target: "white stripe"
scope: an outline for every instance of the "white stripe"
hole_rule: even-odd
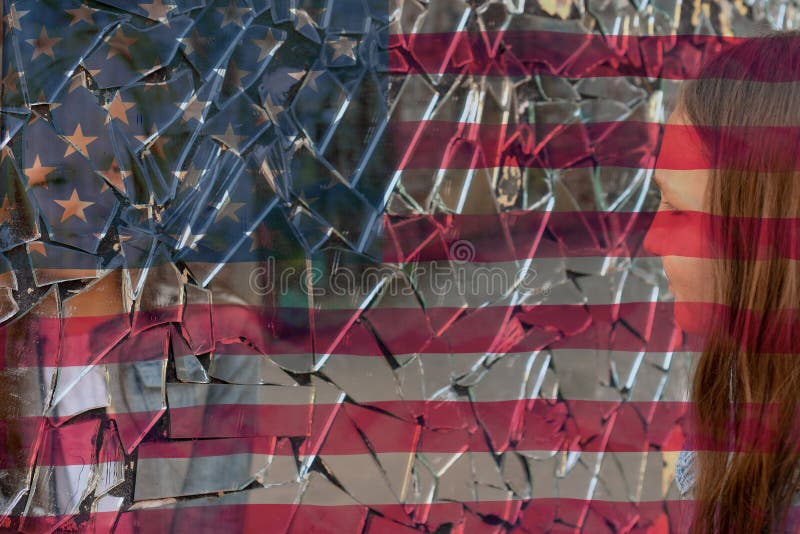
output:
[[[317,480],[319,473],[311,472],[308,476],[258,489],[226,494],[222,496],[183,501],[176,506],[190,506],[243,503],[295,504],[298,497],[297,491],[310,483],[318,486],[316,491],[307,492],[302,498],[302,504],[319,506],[415,504],[419,505],[457,501],[507,501],[554,498],[626,503],[631,502],[659,501],[667,497],[674,483],[674,462],[678,452],[580,453],[565,454],[561,452],[531,450],[502,454],[498,463],[493,454],[486,452],[438,453],[379,453],[375,455],[359,455],[323,456],[322,461],[345,487],[346,493],[326,481]],[[432,493],[413,491],[414,481],[422,472],[429,472],[438,480]],[[289,456],[274,458],[271,469],[279,462],[293,461]],[[148,507],[148,502],[134,504],[132,509]],[[387,469],[395,476],[390,481],[384,473]]]

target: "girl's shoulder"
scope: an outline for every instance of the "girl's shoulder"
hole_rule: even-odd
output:
[[[675,468],[675,481],[682,498],[693,498],[693,490],[696,480],[695,462],[696,451],[684,448],[679,453]],[[792,501],[792,506],[800,506],[800,492],[797,492]]]

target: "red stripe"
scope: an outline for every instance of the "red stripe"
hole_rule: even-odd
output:
[[[98,462],[96,451],[96,440],[101,420],[94,418],[55,428],[46,428],[41,436],[41,445],[38,449],[38,455],[36,461],[36,465],[48,466],[85,465]],[[3,450],[0,464],[7,468],[15,464],[9,463],[7,455],[12,454],[10,450]],[[32,417],[23,419],[27,423],[34,423],[42,419]]]
[[[509,30],[499,31],[410,34],[393,34],[389,36],[389,47],[394,49],[389,56],[389,67],[394,73],[421,74],[467,73],[493,76],[555,75],[572,78],[631,76],[683,80],[697,78],[700,66],[709,56],[736,44],[760,38],[707,35],[607,35],[537,30]],[[793,70],[776,67],[770,62],[763,62],[763,71],[753,72],[746,77],[751,80],[782,82],[795,81],[792,76]]]
[[[761,451],[773,446],[764,441],[768,433],[777,431],[776,405],[765,406],[763,418],[760,404],[743,405],[742,442],[737,444],[715,439],[695,424],[694,403],[671,401],[635,401],[621,402],[586,400],[549,401],[544,399],[528,399],[517,401],[484,402],[448,401],[410,402],[369,402],[371,409],[346,405],[339,411],[319,454],[355,454],[364,453],[361,433],[366,435],[375,453],[416,451],[429,453],[526,451],[531,450],[571,450],[589,452],[644,452],[654,447],[664,451],[679,451],[684,445],[684,436],[692,436],[692,448],[727,451]],[[484,433],[484,429],[493,438],[507,433],[508,446],[492,447]],[[423,421],[418,442],[414,433],[414,420]],[[410,414],[405,420],[373,410],[377,408],[391,414]],[[795,432],[800,434],[799,422]]]
[[[396,169],[479,169],[512,165],[527,168],[572,168],[599,165],[638,168],[653,168],[655,163],[655,152],[661,124],[629,121],[595,122],[583,124],[502,124],[460,123],[437,120],[421,121],[390,121],[387,134],[388,150],[395,150],[396,154],[389,153],[390,162]],[[513,162],[505,155],[513,152],[516,158]]]
[[[402,504],[323,506],[302,504],[298,506],[288,505],[248,505],[219,510],[214,507],[184,507],[178,510],[140,510],[127,512],[121,516],[115,532],[167,532],[165,525],[189,525],[210,523],[219,526],[225,531],[248,532],[284,532],[289,525],[288,532],[301,533],[316,531],[324,524],[328,532],[361,532],[369,509],[388,517],[400,519],[406,518],[406,527],[417,527],[416,518],[424,518],[423,522],[432,530],[447,523],[464,525],[464,532],[482,532],[487,526],[476,513],[494,516],[513,524],[519,519],[520,511],[524,514],[521,522],[533,525],[547,517],[573,518],[583,515],[589,507],[599,511],[613,523],[620,520],[628,523],[637,519],[656,518],[664,514],[664,502],[643,502],[634,504],[570,499],[538,499],[525,501],[440,502],[415,506]],[[401,524],[387,521],[371,523],[370,533],[397,533],[404,532]],[[675,501],[674,506],[683,511],[690,509],[690,505]],[[528,509],[522,511],[524,504]]]
[[[395,354],[428,353],[442,354],[492,352],[524,352],[546,348],[593,348],[599,350],[625,350],[646,351],[699,350],[701,339],[691,336],[684,342],[674,338],[674,302],[633,302],[619,304],[575,305],[498,306],[467,310],[463,308],[439,307],[423,311],[419,308],[372,308],[363,315],[378,331],[382,342]],[[336,353],[366,356],[383,356],[382,350],[371,333],[358,322],[346,330],[341,330],[358,314],[358,310],[331,310],[281,309],[279,314],[259,306],[230,305],[218,304],[209,308],[214,318],[213,336],[218,342],[237,341],[242,337],[253,343],[263,354],[295,354],[302,357],[315,351],[319,355]],[[105,353],[85,351],[84,339],[64,338],[60,358],[57,351],[41,354],[31,351],[10,351],[17,339],[11,331],[0,329],[0,344],[5,350],[3,368],[26,368],[125,363],[164,358],[164,354],[116,349]],[[613,335],[612,323],[599,323],[587,332],[588,320],[615,320],[619,317],[640,318],[654,315],[660,318],[656,332],[646,341],[620,334]],[[94,331],[93,343],[99,346],[111,346],[116,338],[116,332],[109,333],[104,327],[118,320],[118,316],[111,315],[104,317],[66,318],[63,322],[67,330],[74,325],[86,331]],[[45,318],[29,318],[25,324],[40,331],[39,342],[57,345],[59,320]],[[697,313],[698,320],[708,316],[715,306],[698,303],[685,303]],[[309,326],[290,319],[294,317],[307,317],[313,313],[314,334]],[[445,324],[451,325],[437,335],[434,328]],[[563,327],[577,335],[566,336],[558,330]],[[774,352],[779,352],[792,346],[776,346]]]
[[[230,405],[204,405],[169,409],[169,432],[170,438],[184,439],[189,438],[214,438],[276,435],[285,436],[307,436],[310,431],[311,415],[313,405],[250,405],[232,404]]]
[[[45,532],[62,522],[64,531],[87,531],[88,525],[95,525],[91,531],[104,532],[114,526],[113,531],[120,534],[175,532],[175,530],[214,534],[220,532],[279,532],[302,533],[319,531],[324,524],[324,532],[361,532],[367,522],[369,533],[401,534],[424,523],[432,531],[441,525],[455,527],[454,532],[480,532],[488,527],[480,515],[494,517],[532,533],[554,532],[566,527],[555,518],[578,525],[583,524],[589,533],[593,527],[609,529],[609,525],[654,527],[646,531],[651,534],[679,531],[666,529],[670,517],[675,521],[693,510],[694,502],[687,500],[625,502],[556,498],[526,500],[439,502],[417,505],[395,504],[326,506],[305,504],[247,504],[207,505],[190,502],[170,508],[149,508],[127,511],[120,514],[113,512],[89,513],[78,522],[75,517],[28,517],[23,520],[28,531]],[[21,518],[10,517],[3,526],[16,529]],[[397,520],[393,521],[374,515],[367,517],[370,510]]]
[[[436,261],[453,261],[457,263],[495,263],[532,259],[535,268],[537,259],[614,256],[635,258],[639,257],[672,256],[750,260],[773,258],[800,259],[800,218],[735,217],[718,215],[697,211],[662,211],[652,212],[548,211],[518,211],[493,214],[462,214],[388,215],[384,217],[384,237],[381,244],[383,261],[396,263]],[[712,230],[730,228],[736,240],[728,243],[721,237],[713,237]],[[646,250],[643,243],[648,233],[656,250]],[[559,240],[543,238],[545,228]]]
[[[526,168],[562,169],[600,166],[645,169],[681,170],[721,168],[752,169],[756,171],[797,170],[800,166],[795,155],[800,144],[800,125],[778,126],[694,126],[625,120],[563,123],[508,124],[464,123],[439,120],[413,121],[393,121],[389,123],[388,135],[390,160],[396,169],[478,169],[511,166]],[[714,159],[707,158],[699,149],[697,134],[708,143],[718,143]],[[770,154],[769,158],[750,158],[750,154],[759,154],[763,150]]]
[[[64,531],[85,531],[106,532],[112,530],[120,534],[175,532],[176,530],[215,534],[219,532],[279,532],[302,533],[318,530],[323,524],[329,532],[361,532],[366,522],[369,534],[401,534],[424,523],[431,532],[440,527],[457,532],[481,532],[488,527],[482,516],[495,517],[508,524],[514,525],[514,532],[538,533],[572,531],[576,528],[564,525],[574,525],[586,532],[627,531],[641,531],[650,534],[686,534],[690,518],[695,508],[695,501],[689,499],[629,502],[608,501],[596,499],[537,498],[528,500],[440,502],[417,505],[352,505],[326,506],[303,504],[254,504],[206,505],[189,502],[166,509],[147,508],[122,512],[95,512],[79,518],[67,516],[53,517],[8,517],[1,526],[16,531],[23,519],[27,531],[45,532],[61,524]],[[791,506],[788,512],[787,525],[791,529],[800,524],[800,506]],[[405,519],[405,525],[369,514],[371,510],[390,518]]]
[[[439,307],[424,311],[419,308],[371,308],[363,316],[376,329],[383,344],[394,354],[436,354],[498,352],[528,352],[549,347],[555,349],[587,349],[662,352],[678,350],[702,351],[703,338],[696,334],[688,334],[682,341],[674,327],[675,302],[632,302],[616,304],[566,304],[505,307],[498,306],[467,310],[460,308]],[[358,322],[344,332],[342,327],[352,321],[358,310],[315,310],[314,314],[314,335],[309,326],[299,328],[296,323],[286,324],[285,311],[307,316],[312,312],[302,309],[281,310],[283,316],[275,317],[274,312],[257,306],[213,305],[214,336],[217,341],[236,341],[239,336],[249,340],[264,354],[296,354],[304,358],[315,350],[317,354],[348,354],[366,356],[383,356],[382,351],[372,334]],[[84,351],[78,351],[70,338],[64,338],[64,352],[60,360],[55,353],[42,355],[16,354],[8,349],[17,340],[8,337],[8,331],[0,330],[0,343],[5,349],[4,368],[86,366],[90,358],[100,364],[161,359],[165,355],[119,349],[93,359]],[[739,333],[744,348],[757,339],[763,324],[771,325],[773,335],[765,339],[758,350],[772,353],[794,353],[796,348],[787,337],[798,330],[798,309],[781,309],[762,312],[742,311],[750,329]],[[730,311],[721,305],[698,302],[679,302],[678,306],[704,324],[715,312]],[[653,332],[643,340],[614,328],[613,322],[622,317],[638,323],[645,317],[647,327],[654,326]],[[116,316],[66,319],[64,323],[90,323],[97,328],[96,342],[100,343],[104,334],[103,325],[115,320]],[[42,342],[57,344],[58,329],[42,330]],[[435,326],[443,324],[450,325],[437,336]],[[47,325],[53,320],[36,318]]]
[[[673,401],[622,401],[521,399],[517,401],[480,402],[458,401],[393,401],[371,402],[364,406],[315,404],[314,425],[309,424],[310,406],[260,405],[216,405],[169,409],[170,438],[201,440],[188,442],[175,441],[142,443],[139,458],[214,456],[238,453],[269,453],[276,436],[306,437],[300,454],[313,454],[317,444],[323,442],[319,455],[342,455],[401,452],[447,453],[566,450],[590,452],[642,452],[650,450],[677,451],[685,448],[730,451],[770,450],[766,439],[777,430],[776,406],[765,405],[763,416],[758,404],[743,405],[742,443],[736,444],[714,439],[695,423],[694,403]],[[37,465],[85,465],[97,462],[93,430],[99,420],[93,419],[46,431],[36,461]],[[6,449],[0,457],[3,468],[23,467],[13,455],[19,452]],[[19,422],[21,428],[35,425],[38,418],[31,417]],[[324,425],[331,413],[334,417],[331,426]],[[685,445],[685,436],[692,436],[691,445]],[[368,439],[370,450],[365,447],[363,435]],[[800,436],[800,424],[792,431]]]

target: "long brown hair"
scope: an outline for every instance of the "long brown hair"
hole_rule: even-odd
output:
[[[800,92],[796,83],[776,83],[769,75],[800,82],[800,31],[770,31],[727,48],[700,67],[697,77],[683,82],[679,102],[688,120],[699,129],[703,147],[712,158],[736,154],[735,166],[711,169],[705,202],[709,212],[725,216],[712,218],[714,243],[722,249],[711,263],[714,276],[714,309],[712,326],[706,333],[702,352],[696,364],[690,394],[696,425],[713,436],[731,435],[724,451],[698,449],[692,532],[776,532],[786,528],[791,500],[800,487],[800,446],[797,433],[800,399],[800,348],[793,348],[792,332],[777,311],[800,309],[800,273],[797,260],[787,258],[786,250],[797,247],[797,233],[788,231],[789,225],[776,225],[785,235],[769,237],[780,249],[757,259],[751,258],[754,235],[775,229],[764,224],[769,218],[797,218],[800,210],[800,178],[794,168],[779,164],[787,161],[787,147],[795,141],[776,131],[741,140],[725,127],[733,125],[800,128]],[[736,449],[745,431],[769,441],[767,449]],[[754,420],[744,412],[761,405],[770,416]],[[789,151],[790,159],[800,156],[796,146]],[[784,348],[774,352],[766,346]]]

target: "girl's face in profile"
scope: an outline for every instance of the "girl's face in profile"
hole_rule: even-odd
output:
[[[704,202],[709,176],[709,169],[663,169],[657,164],[653,180],[661,193],[661,201],[653,223],[645,236],[644,247],[650,253],[661,257],[670,288],[675,298],[675,314],[678,325],[686,332],[704,332],[704,323],[700,306],[686,306],[691,302],[712,302],[711,259],[674,254],[681,251],[681,244],[675,241],[688,238],[698,239],[700,232],[698,216],[689,216],[683,211],[707,212]],[[677,139],[673,136],[664,136],[659,154],[666,152],[681,154],[689,150],[699,150],[696,139]],[[668,124],[690,124],[679,106],[669,117]],[[667,146],[673,142],[677,146]]]

